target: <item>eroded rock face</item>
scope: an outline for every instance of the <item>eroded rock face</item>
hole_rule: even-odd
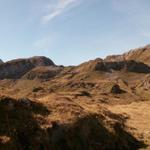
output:
[[[33,69],[23,76],[24,79],[30,79],[28,80],[39,79],[47,79],[55,77],[55,76],[63,70],[63,67],[51,66],[39,66],[41,67],[37,67]]]
[[[100,71],[105,71],[105,68],[103,60],[100,58],[98,58],[94,60],[91,60],[87,62],[81,64],[75,68],[76,72],[84,72],[93,71],[97,71],[102,70]]]
[[[107,60],[98,59],[89,61],[78,66],[75,70],[78,72],[82,72],[97,71],[112,72],[112,70],[116,71],[120,71],[122,70],[131,72],[142,73],[150,73],[150,67],[147,65],[141,62],[139,62],[132,60],[124,61],[126,60],[122,61],[121,60],[120,62],[121,58],[116,60],[115,62],[115,58],[111,58]]]
[[[105,62],[106,71],[107,70],[109,71],[112,70],[122,71],[121,70],[132,72],[139,73],[150,73],[150,67],[147,65],[141,62],[137,62],[132,60],[128,61],[124,61],[114,62]]]
[[[0,65],[0,79],[5,79],[10,78],[14,79],[19,78],[26,73],[32,69],[39,66],[55,66],[55,65],[49,58],[43,57],[37,56],[39,57],[34,57],[27,59],[18,59],[14,60],[1,64]]]
[[[147,45],[147,46],[131,50],[130,51],[125,53],[121,55],[114,55],[108,56],[104,59],[107,61],[115,62],[118,61],[133,60],[142,62],[148,65],[150,65],[150,58],[149,60],[150,56],[150,45]]]

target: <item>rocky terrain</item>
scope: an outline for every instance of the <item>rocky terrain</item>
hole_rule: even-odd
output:
[[[11,78],[11,79],[15,79],[19,78],[29,71],[39,66],[54,66],[54,63],[49,59],[45,57],[31,57],[33,58],[25,59],[18,59],[10,61],[9,61],[5,63],[0,64],[0,71],[1,69],[0,75],[0,79]]]
[[[143,62],[146,64],[150,65],[150,59],[149,61],[150,55],[150,45],[147,45],[147,46],[131,50],[130,51],[125,53],[122,55],[115,55],[109,56],[104,60],[111,61],[118,61],[129,60],[133,60]]]
[[[98,58],[81,64],[77,66],[70,66],[66,67],[62,66],[57,66],[53,61],[48,58],[39,56],[26,59],[18,59],[6,62],[0,64],[0,149],[5,150],[76,150],[81,150],[85,149],[90,150],[127,150],[150,149],[150,116],[149,111],[150,103],[150,46],[145,46],[145,47],[129,51],[129,52],[122,55],[110,56],[104,59]]]

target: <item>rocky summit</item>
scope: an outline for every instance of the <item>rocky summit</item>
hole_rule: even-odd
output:
[[[23,59],[17,59],[6,62],[0,62],[0,150],[85,150],[127,150],[150,149],[150,76],[150,45],[135,49],[121,55],[117,55],[109,56],[104,59],[99,58],[85,62],[77,66],[58,66],[49,58],[41,56]]]

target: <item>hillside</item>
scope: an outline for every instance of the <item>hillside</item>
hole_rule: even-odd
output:
[[[77,66],[70,66],[66,67],[62,66],[57,66],[53,61],[48,58],[41,56],[23,59],[17,59],[0,64],[0,150],[54,150],[81,150],[85,149],[90,150],[128,150],[149,149],[150,145],[150,137],[149,128],[150,124],[149,120],[150,74],[150,57],[148,51],[150,51],[149,46],[131,51],[122,55],[114,56],[109,56],[105,59],[98,58],[81,64]]]
[[[130,60],[139,61],[144,63],[150,65],[150,58],[149,60],[150,56],[150,45],[147,45],[147,46],[131,50],[129,52],[125,53],[122,55],[115,55],[109,56],[105,59],[108,61],[117,61]]]
[[[54,67],[54,63],[49,59],[45,57],[31,57],[33,58],[25,59],[18,59],[10,61],[0,64],[0,79],[12,78],[17,79],[15,78],[19,78],[26,73],[32,69],[39,66],[48,66],[53,65]]]

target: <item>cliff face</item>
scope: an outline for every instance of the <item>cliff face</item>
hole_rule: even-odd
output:
[[[30,70],[36,67],[41,66],[54,66],[54,63],[49,59],[45,57],[31,57],[33,58],[23,59],[18,59],[14,60],[4,63],[0,64],[0,79],[9,78],[13,78],[15,79],[20,77],[26,73]]]

